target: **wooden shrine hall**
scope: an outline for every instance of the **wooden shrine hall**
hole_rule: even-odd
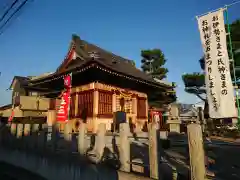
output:
[[[28,88],[42,93],[41,97],[58,99],[64,89],[63,76],[72,73],[72,82],[70,108],[70,119],[68,122],[72,124],[73,129],[77,128],[85,115],[88,130],[95,132],[99,123],[106,123],[107,130],[110,130],[114,117],[114,113],[118,111],[122,111],[126,113],[126,120],[135,123],[137,127],[141,128],[148,119],[148,95],[153,92],[156,91],[162,92],[159,98],[165,99],[168,96],[176,97],[170,93],[166,94],[168,92],[173,92],[174,86],[170,84],[162,83],[157,82],[150,76],[135,67],[133,61],[120,57],[97,46],[80,39],[79,36],[73,35],[67,55],[55,72],[44,77],[32,79],[28,80]],[[52,101],[51,109],[56,109],[57,111],[58,105]]]

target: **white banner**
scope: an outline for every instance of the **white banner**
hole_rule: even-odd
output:
[[[229,59],[228,55],[226,39],[226,35],[224,19],[224,8],[217,11],[198,18],[198,24],[200,32],[200,35],[205,57],[205,80],[207,92],[207,97],[209,105],[209,114],[211,118],[220,118],[237,117],[237,113],[235,103],[234,91],[231,78],[230,71]]]

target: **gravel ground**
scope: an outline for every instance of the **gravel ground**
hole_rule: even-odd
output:
[[[211,165],[209,169],[214,172],[217,178],[223,180],[240,180],[240,154],[239,156],[240,150],[240,145],[232,143],[228,143],[220,140],[216,141],[213,140],[211,144],[205,145],[205,151],[207,156],[215,160],[215,164]],[[178,158],[188,163],[188,161],[186,158],[187,156],[188,158],[187,145],[179,146],[178,144],[178,147],[172,147],[170,150],[174,152],[178,153],[184,157],[186,157],[184,158]],[[186,139],[185,140],[187,143],[186,137],[177,137],[172,139],[173,143],[175,140],[173,139],[182,140]]]

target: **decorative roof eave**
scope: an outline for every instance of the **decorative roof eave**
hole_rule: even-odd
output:
[[[31,86],[39,85],[42,84],[47,83],[52,81],[57,80],[61,78],[65,78],[63,77],[67,75],[65,74],[71,74],[69,73],[76,74],[77,74],[85,71],[90,68],[94,66],[94,64],[90,64],[90,65],[80,68],[78,68],[70,69],[70,70],[59,73],[52,74],[51,76],[44,78],[44,80],[34,83],[31,84]],[[75,72],[72,72],[73,71]]]
[[[57,69],[57,72],[64,70],[64,69],[69,63],[72,59],[74,55],[76,47],[77,46],[73,43],[71,43],[70,47],[66,56],[63,61]]]
[[[122,73],[115,72],[107,69],[107,68],[99,66],[97,66],[95,67],[101,70],[110,73],[108,74],[112,74],[118,76],[123,77],[130,80],[140,83],[145,84],[149,86],[152,86],[158,88],[163,88],[165,87],[161,85],[163,84],[154,83],[143,80],[141,80],[137,79],[137,78],[122,74]]]
[[[132,80],[139,83],[146,84],[146,85],[158,88],[166,88],[165,86],[157,83],[154,83],[148,82],[144,80],[140,80],[136,78],[129,76],[116,72],[112,71],[105,67],[103,67],[95,62],[96,63],[92,63],[84,67],[80,68],[76,67],[77,68],[71,69],[69,70],[60,74],[54,74],[52,75],[53,77],[49,79],[32,84],[33,86],[42,84],[50,82],[54,80],[56,80],[62,78],[67,74],[69,73],[76,74],[86,71],[86,70],[94,67],[101,70],[113,75],[114,75],[126,78],[127,79]]]

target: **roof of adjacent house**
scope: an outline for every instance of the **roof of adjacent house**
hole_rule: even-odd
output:
[[[80,37],[76,35],[73,35],[68,54],[64,61],[61,63],[56,72],[46,77],[37,79],[37,81],[42,80],[46,78],[54,77],[58,74],[60,74],[65,71],[69,71],[83,66],[87,64],[94,59],[94,63],[100,64],[101,65],[111,70],[125,75],[131,77],[141,80],[146,81],[155,85],[169,88],[173,87],[171,84],[163,82],[164,81],[159,82],[155,81],[152,76],[145,73],[139,69],[135,67],[134,62],[133,60],[130,60],[114,54],[84,40],[80,39]],[[69,56],[71,56],[74,50],[75,54],[75,58],[73,59],[69,59]],[[99,57],[97,58],[92,58],[90,57],[94,54]],[[30,81],[34,83],[35,79]]]
[[[0,110],[4,110],[8,109],[12,107],[12,104],[6,104],[8,105],[4,105],[0,107]]]
[[[20,86],[24,86],[28,85],[30,78],[28,77],[18,76],[14,76],[14,77],[9,88],[10,89],[12,89],[12,87],[14,83],[15,79],[16,80],[20,83]]]

